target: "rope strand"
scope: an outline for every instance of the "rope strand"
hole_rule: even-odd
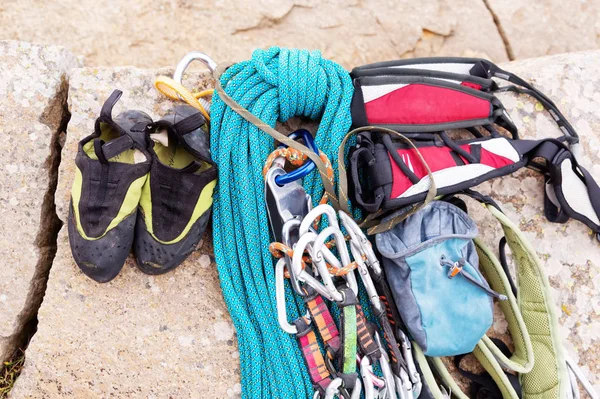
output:
[[[275,281],[273,261],[268,249],[270,238],[261,172],[265,161],[273,148],[273,139],[262,131],[295,116],[303,116],[321,120],[315,139],[318,146],[329,159],[335,157],[338,147],[351,124],[350,105],[353,89],[349,75],[340,65],[322,58],[319,51],[281,49],[274,47],[267,50],[255,50],[251,60],[235,64],[225,71],[219,81],[227,95],[258,118],[258,127],[242,118],[217,92],[213,99],[211,115],[212,119],[211,148],[213,158],[219,166],[219,181],[214,198],[214,249],[224,297],[238,334],[240,353],[243,398],[307,398],[312,396],[312,390],[304,362],[294,338],[282,331],[277,323],[275,295]],[[323,184],[319,173],[313,173],[304,182],[308,192],[316,202],[323,195]],[[289,316],[297,319],[301,307],[291,301],[288,307]]]

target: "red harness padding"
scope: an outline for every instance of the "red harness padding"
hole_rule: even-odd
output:
[[[419,83],[397,85],[397,88],[365,103],[365,109],[368,121],[372,125],[387,125],[391,124],[406,125],[438,124],[474,120],[480,120],[488,118],[492,110],[489,100],[476,96],[469,92],[456,90],[451,88]]]
[[[437,188],[437,195],[454,194],[473,187],[487,180],[512,173],[525,166],[538,170],[544,174],[546,183],[545,214],[549,221],[564,223],[570,218],[579,220],[600,234],[600,189],[590,173],[578,164],[576,159],[565,144],[555,139],[531,140],[513,140],[499,135],[460,141],[451,140],[445,132],[441,132],[429,141],[416,141],[415,145],[430,169]],[[387,134],[363,132],[357,136],[357,144],[351,151],[349,172],[352,184],[351,199],[369,213],[398,209],[424,200],[429,188],[429,176],[415,149],[402,142],[396,142]],[[542,157],[546,162],[540,165],[534,161]]]

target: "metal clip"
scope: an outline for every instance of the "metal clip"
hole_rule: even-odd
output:
[[[340,393],[340,389],[343,383],[342,379],[340,378],[335,378],[328,386],[326,389],[325,395],[325,399],[333,399],[337,396],[339,397]]]
[[[313,262],[317,267],[324,285],[332,292],[339,292],[335,285],[327,267],[327,263],[337,269],[350,265],[351,261],[346,244],[345,237],[339,228],[334,226],[329,226],[320,232],[313,244],[312,251],[312,256]],[[353,270],[344,275],[347,286],[353,291],[355,295],[358,295],[358,287],[356,277]],[[332,236],[342,263],[337,259],[325,245],[326,240]]]
[[[295,219],[301,222],[309,211],[311,200],[309,196],[298,182],[292,182],[285,185],[281,186],[276,183],[275,178],[286,173],[284,169],[275,165],[267,173],[265,180],[265,197],[267,205],[267,210],[272,232],[276,241],[283,242],[283,232],[284,224],[289,221]],[[290,237],[292,243],[299,237]]]
[[[198,51],[194,51],[185,55],[179,62],[176,67],[175,71],[173,75],[173,79],[181,84],[183,75],[188,66],[194,61],[200,61],[212,72],[217,68],[217,64],[206,54],[202,52]]]
[[[422,382],[421,377],[418,372],[416,366],[412,352],[412,346],[406,334],[400,329],[398,329],[398,337],[400,341],[402,352],[404,358],[408,368],[409,376],[412,386],[413,397],[416,398],[420,395],[422,388]]]
[[[357,355],[357,362],[359,363],[360,371],[364,386],[364,395],[365,399],[376,399],[380,398],[385,399],[397,399],[394,397],[390,397],[388,393],[387,382],[374,374],[373,369],[368,357],[364,356],[362,359]],[[393,378],[392,383],[393,385]]]
[[[281,328],[286,332],[290,334],[297,334],[298,330],[296,326],[289,323],[287,317],[285,293],[284,280],[284,269],[286,266],[286,260],[282,257],[277,263],[275,268],[276,288],[276,303],[278,319]],[[310,319],[310,315],[307,311],[306,317]]]
[[[302,267],[304,250],[308,250],[312,258],[312,250],[310,247],[317,237],[317,233],[310,231],[300,236],[300,237],[294,249],[294,254],[293,254],[291,271],[299,281],[310,285],[313,289],[326,298],[333,301],[340,302],[344,300],[344,295],[337,290],[331,291],[312,275]]]
[[[380,335],[376,332],[374,335],[375,342],[376,342],[381,352],[380,365],[385,383],[385,396],[379,396],[388,399],[397,399],[396,386],[394,376],[389,363],[389,357],[381,341]]]

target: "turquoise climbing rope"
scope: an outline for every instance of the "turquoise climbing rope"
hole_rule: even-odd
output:
[[[215,255],[224,297],[236,329],[239,343],[243,398],[310,398],[313,393],[306,368],[294,338],[280,329],[276,315],[274,266],[268,247],[270,240],[261,171],[267,157],[275,146],[271,137],[243,119],[231,109],[215,93],[211,113],[211,149],[213,158],[219,166],[219,181],[214,198],[213,230]],[[220,78],[227,95],[273,128],[278,120],[283,122],[295,116],[304,116],[320,122],[316,137],[317,146],[331,159],[336,159],[338,147],[351,125],[350,105],[353,89],[349,74],[338,64],[322,58],[320,52],[273,47],[267,50],[255,50],[250,60],[234,64]],[[315,202],[322,197],[323,189],[320,177],[315,172],[305,179],[304,186]],[[289,318],[297,318],[304,305],[299,303],[288,306]]]

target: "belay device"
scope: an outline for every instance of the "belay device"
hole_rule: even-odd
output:
[[[538,170],[545,175],[545,215],[550,221],[564,223],[571,217],[584,223],[600,237],[600,189],[590,173],[577,162],[574,149],[579,145],[576,132],[551,99],[518,76],[503,70],[487,60],[466,58],[425,58],[378,63],[355,68],[352,73],[355,92],[352,103],[353,126],[378,126],[391,128],[413,139],[431,170],[440,194],[449,194],[470,188],[492,178],[509,174],[525,166]],[[357,142],[350,159],[350,175],[353,185],[353,200],[365,210],[372,213],[400,208],[423,200],[429,185],[429,179],[413,148],[392,140],[391,136],[362,131],[357,137]],[[559,139],[520,140],[517,129],[494,92],[511,91],[531,95],[547,109],[563,133]],[[462,128],[470,133],[470,138],[458,141],[446,131]],[[491,78],[504,79],[514,84],[501,87]],[[510,133],[510,138],[506,137],[503,131]]]

